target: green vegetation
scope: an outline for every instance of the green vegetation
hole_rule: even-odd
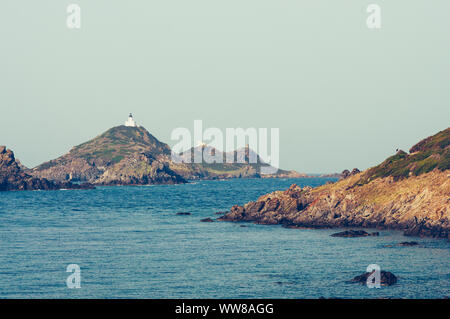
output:
[[[111,160],[112,163],[117,163],[121,161],[124,157],[123,155],[116,155],[118,156],[114,156]]]
[[[423,140],[412,147],[409,154],[401,150],[397,154],[386,159],[383,163],[368,170],[359,181],[357,185],[362,185],[376,178],[392,176],[396,179],[406,178],[412,175],[416,176],[438,169],[442,171],[450,169],[450,128],[449,128]]]
[[[165,144],[160,142],[143,127],[132,127],[118,126],[111,129],[91,140],[75,147],[71,150],[70,155],[83,158],[90,162],[117,163],[127,156],[134,153],[145,152],[152,154],[170,154],[170,148]]]

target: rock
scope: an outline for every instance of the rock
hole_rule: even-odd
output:
[[[383,286],[390,286],[396,283],[397,283],[397,278],[393,273],[382,270],[381,269],[380,276],[380,284]],[[366,284],[367,282],[367,278],[375,271],[371,272],[371,273],[367,272],[355,277],[350,281],[353,282],[358,282],[362,284]]]
[[[348,178],[348,177],[356,175],[360,173],[361,172],[358,168],[354,168],[351,172],[348,170],[347,169],[342,172],[339,177],[340,179],[340,180]]]
[[[90,189],[95,188],[90,184],[73,184],[69,182],[56,182],[50,181],[44,178],[36,178],[26,173],[19,161],[15,159],[13,152],[4,146],[0,146],[0,191],[38,190],[47,190],[70,189]]]
[[[363,237],[370,236],[370,234],[362,230],[350,230],[346,231],[335,233],[329,236],[336,237],[349,237],[347,238],[354,237]]]
[[[347,177],[333,184],[323,185],[315,188],[307,187],[301,188],[294,184],[286,190],[272,192],[242,206],[234,205],[229,212],[218,218],[219,221],[244,221],[269,225],[278,224],[291,228],[369,228],[403,230],[405,236],[424,236],[450,239],[450,211],[449,207],[450,189],[449,185],[450,167],[448,161],[450,154],[450,128],[447,129],[421,142],[415,154],[399,153],[388,158],[380,164],[362,172],[354,168],[352,172],[345,170],[341,176]],[[356,236],[378,236],[377,232],[370,234],[361,232]],[[347,237],[353,237],[351,233]]]
[[[214,220],[210,218],[204,218],[206,219],[202,219],[201,222],[214,222]]]
[[[419,245],[419,243],[414,241],[409,241],[411,242],[402,242],[397,245],[401,246],[414,246]]]
[[[263,161],[258,154],[251,149],[248,145],[233,151],[225,153],[209,145],[203,144],[192,148],[180,154],[172,154],[172,158],[171,169],[183,176],[186,180],[203,179],[207,179],[211,180],[220,179],[243,178],[287,178],[310,177],[305,174],[301,174],[295,171],[290,171],[279,169],[273,170],[274,174],[264,174],[263,168],[271,167]],[[217,163],[194,163],[193,159],[203,155],[213,156]],[[233,163],[227,163],[226,158],[234,158]]]
[[[341,176],[340,174],[340,179],[345,179],[351,175],[349,174],[351,174],[349,170],[345,169],[347,170],[342,171]]]
[[[128,156],[122,159],[122,160],[106,169],[102,175],[95,182],[96,184],[103,185],[137,185],[160,184],[176,184],[185,183],[186,180],[171,170],[168,164],[161,160],[156,158],[150,153],[141,153]]]
[[[184,216],[191,215],[191,213],[187,212],[178,212],[176,215]]]

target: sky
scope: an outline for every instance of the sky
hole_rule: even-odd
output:
[[[100,134],[111,127],[123,124],[131,111],[137,122],[160,140],[174,146],[170,133],[177,127],[193,128],[194,120],[202,120],[204,128],[280,128],[280,167],[310,173],[340,172],[352,168],[366,169],[381,162],[398,148],[407,150],[418,141],[448,127],[450,116],[450,1],[400,0],[393,1],[335,0],[167,0],[120,0],[42,0],[38,1],[2,0],[0,7],[0,144],[12,149],[24,165],[32,167],[68,152],[71,148]],[[375,3],[381,7],[381,29],[370,29],[366,27],[367,5]],[[81,29],[69,29],[66,24],[67,6],[76,2],[81,8]]]

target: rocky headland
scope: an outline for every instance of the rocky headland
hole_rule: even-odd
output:
[[[362,172],[356,170],[343,174],[340,181],[315,188],[307,187],[302,188],[294,184],[289,189],[264,195],[254,201],[241,206],[235,205],[218,220],[225,221],[246,221],[264,224],[280,224],[294,228],[358,227],[403,230],[405,235],[426,236],[442,238],[449,238],[450,230],[450,127],[420,142],[411,148],[409,154],[401,151],[387,159],[381,164]]]
[[[12,151],[4,146],[0,146],[0,191],[38,190],[48,190],[71,189],[90,189],[94,187],[89,184],[74,184],[70,182],[58,182],[50,181],[44,178],[36,178],[26,173],[24,167],[15,157],[13,151]]]

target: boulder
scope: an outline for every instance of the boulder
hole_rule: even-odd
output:
[[[381,280],[380,284],[383,286],[390,286],[394,284],[398,281],[397,277],[392,273],[387,271],[381,270],[380,275],[380,280]],[[366,284],[367,283],[367,279],[374,271],[370,272],[372,273],[367,272],[355,277],[350,281],[353,282],[358,282],[362,284]]]
[[[344,179],[348,177],[351,174],[349,170],[345,169],[347,170],[342,171],[341,176],[340,174],[340,179]]]

